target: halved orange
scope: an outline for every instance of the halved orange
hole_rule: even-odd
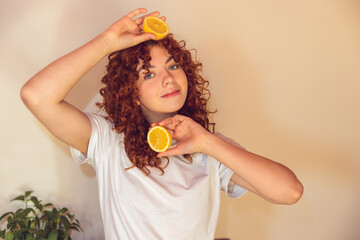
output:
[[[147,140],[150,147],[150,148],[156,152],[163,152],[167,150],[170,146],[171,145],[172,137],[168,130],[166,128],[159,126],[153,126],[149,131],[147,135]]]
[[[146,16],[143,22],[143,31],[147,33],[152,33],[156,35],[156,40],[160,40],[166,37],[169,33],[169,26],[163,21],[160,18],[152,16]]]

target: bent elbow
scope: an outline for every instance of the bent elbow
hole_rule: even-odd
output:
[[[26,106],[29,102],[29,98],[30,99],[31,92],[28,86],[27,85],[26,83],[24,86],[23,85],[20,91],[20,95],[21,99],[24,103]]]
[[[23,101],[23,102],[28,108],[34,105],[38,104],[38,100],[36,100],[37,98],[34,92],[28,84],[26,84],[21,88],[20,93],[21,100]]]
[[[303,194],[304,189],[303,186],[300,181],[295,182],[297,183],[292,184],[292,186],[289,186],[280,193],[279,192],[278,198],[274,199],[266,199],[270,202],[275,204],[286,205],[290,205],[294,204],[299,201]]]

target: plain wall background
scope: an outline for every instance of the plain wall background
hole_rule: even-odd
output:
[[[139,1],[110,0],[98,1],[0,0],[0,82],[1,109],[0,130],[0,214],[21,206],[8,201],[25,190],[32,189],[44,201],[67,207],[78,217],[85,231],[81,234],[74,234],[74,239],[102,239],[102,229],[94,171],[87,165],[79,166],[71,159],[68,147],[54,138],[38,122],[23,105],[19,96],[20,87],[33,75],[47,64],[84,43],[105,29],[114,21],[136,8],[145,7],[151,11],[158,10],[167,17],[167,21],[176,37],[187,41],[190,48],[196,48],[198,59],[204,63],[203,75],[209,80],[212,93],[212,106],[219,110],[215,117],[218,131],[234,139],[249,150],[280,162],[292,169],[303,183],[305,188],[303,198],[293,206],[273,205],[250,193],[237,200],[228,199],[223,195],[216,237],[228,237],[232,239],[266,240],[305,239],[328,240],[351,240],[360,239],[359,223],[360,219],[360,160],[360,105],[360,2],[356,0],[254,1],[234,0],[214,1],[202,0],[164,1]],[[82,110],[92,111],[106,62],[104,59],[79,82],[67,99]]]

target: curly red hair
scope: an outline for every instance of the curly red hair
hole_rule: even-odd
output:
[[[147,143],[147,133],[150,126],[137,103],[139,100],[138,90],[136,84],[139,77],[139,73],[136,68],[141,60],[145,69],[151,64],[150,47],[157,46],[164,48],[183,69],[188,79],[188,95],[183,107],[177,113],[191,118],[210,132],[214,132],[215,128],[215,123],[209,121],[209,114],[214,112],[208,111],[208,101],[210,97],[210,93],[208,89],[209,82],[203,78],[200,74],[203,64],[193,59],[190,51],[186,49],[186,43],[183,41],[176,41],[170,33],[167,37],[159,41],[155,41],[151,40],[129,48],[110,54],[108,58],[109,62],[106,68],[107,71],[101,82],[106,85],[100,89],[100,93],[104,99],[101,103],[97,103],[98,107],[103,108],[109,116],[106,117],[114,123],[114,130],[118,133],[124,133],[124,144],[126,152],[133,165],[140,169],[147,175],[150,173],[149,167],[154,167],[159,169],[163,173],[163,169],[167,167],[169,159],[165,164],[161,159],[157,158],[157,153],[152,150]],[[192,160],[190,155],[184,155],[191,162]]]

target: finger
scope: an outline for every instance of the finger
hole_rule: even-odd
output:
[[[189,118],[183,115],[178,114],[176,115],[172,118],[176,121],[181,122]]]
[[[171,119],[166,119],[166,121],[159,122],[159,124],[158,125],[166,128],[170,130],[175,130],[175,129],[178,124],[179,123],[174,120],[175,119],[169,118]]]
[[[159,122],[155,122],[151,124],[151,127],[157,126]]]
[[[170,128],[167,126],[163,126],[161,127],[165,127],[169,132],[172,137],[174,134],[174,130]],[[152,123],[150,128],[149,129],[152,127],[159,126],[160,126],[159,123],[160,122],[155,122],[153,123]]]
[[[135,45],[136,45],[142,42],[144,42],[150,40],[154,40],[156,39],[156,35],[151,33],[143,33],[141,34],[136,36],[135,41],[134,39]]]
[[[172,124],[172,117],[168,117],[170,118],[167,118],[156,123],[156,125],[162,126],[166,126],[167,125]]]
[[[131,19],[135,17],[137,15],[142,13],[146,13],[147,11],[147,9],[143,8],[139,8],[134,10],[128,14],[127,13],[127,17],[129,17]]]
[[[162,126],[171,129],[175,130],[175,129],[180,123],[186,119],[187,119],[187,117],[180,115],[175,115],[175,116],[164,120],[158,123],[159,126]]]

